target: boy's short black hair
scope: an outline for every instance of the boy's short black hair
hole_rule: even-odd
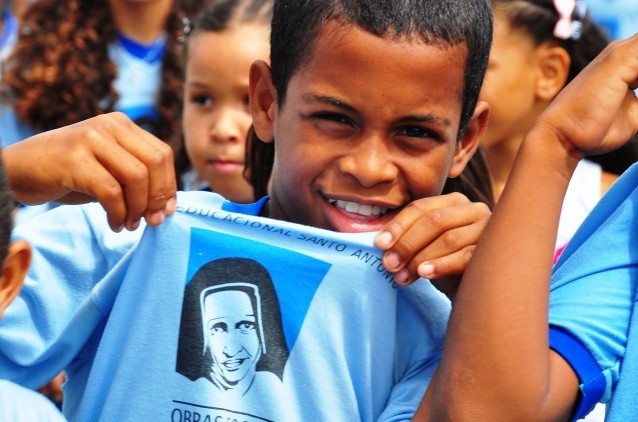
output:
[[[412,37],[433,45],[467,45],[468,57],[465,72],[465,82],[462,111],[458,137],[462,136],[474,111],[486,70],[492,39],[492,14],[490,0],[275,0],[271,32],[271,62],[273,82],[278,94],[278,106],[282,107],[285,101],[287,86],[291,78],[310,57],[314,47],[314,42],[327,22],[334,21],[349,25],[355,25],[375,35],[382,37]]]
[[[15,207],[14,199],[6,175],[3,162],[0,155],[0,268],[6,257],[11,239],[11,235],[13,227],[13,211]]]

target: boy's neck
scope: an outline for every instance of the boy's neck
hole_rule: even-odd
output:
[[[259,216],[264,217],[270,217],[270,200],[267,200],[264,204],[259,214]]]
[[[165,0],[148,2],[125,2],[117,0],[108,0],[110,5],[115,25],[119,32],[125,36],[142,44],[151,44],[164,31],[166,23],[172,7],[172,1]]]

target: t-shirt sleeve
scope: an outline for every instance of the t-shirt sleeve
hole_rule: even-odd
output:
[[[38,388],[58,373],[74,358],[95,325],[102,317],[107,300],[101,300],[110,293],[106,287],[100,289],[95,286],[121,258],[135,234],[128,232],[119,237],[107,229],[106,216],[97,203],[86,206],[62,206],[40,215],[16,227],[13,233],[13,240],[26,240],[32,247],[32,257],[30,268],[19,296],[8,307],[0,323],[0,378],[8,379],[31,388]]]
[[[549,317],[550,327],[550,346],[565,358],[579,376],[581,383],[581,397],[579,411],[587,413],[599,401],[607,403],[618,380],[620,365],[624,356],[635,296],[638,277],[638,236],[633,235],[638,224],[635,214],[638,204],[638,167],[634,166],[620,179],[601,200],[571,240],[555,266],[551,282]]]

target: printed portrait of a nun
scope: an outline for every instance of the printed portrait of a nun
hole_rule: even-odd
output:
[[[256,384],[281,383],[288,354],[288,349],[284,335],[278,298],[269,273],[258,261],[246,258],[221,258],[204,264],[194,275],[185,289],[178,344],[176,371],[193,381],[203,377],[207,379],[221,391],[244,395]]]

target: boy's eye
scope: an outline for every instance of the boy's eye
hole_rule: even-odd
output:
[[[341,124],[352,126],[352,120],[346,116],[336,113],[315,113],[313,116],[318,119],[323,120],[329,121]]]
[[[211,96],[203,94],[196,94],[198,95],[193,95],[191,101],[196,104],[202,106],[209,106],[213,104],[213,99]]]
[[[244,98],[244,105],[248,106],[249,104],[249,97],[247,94]]]
[[[425,128],[417,126],[409,126],[400,129],[397,133],[399,135],[405,136],[413,138],[437,138],[436,134],[431,131]]]

